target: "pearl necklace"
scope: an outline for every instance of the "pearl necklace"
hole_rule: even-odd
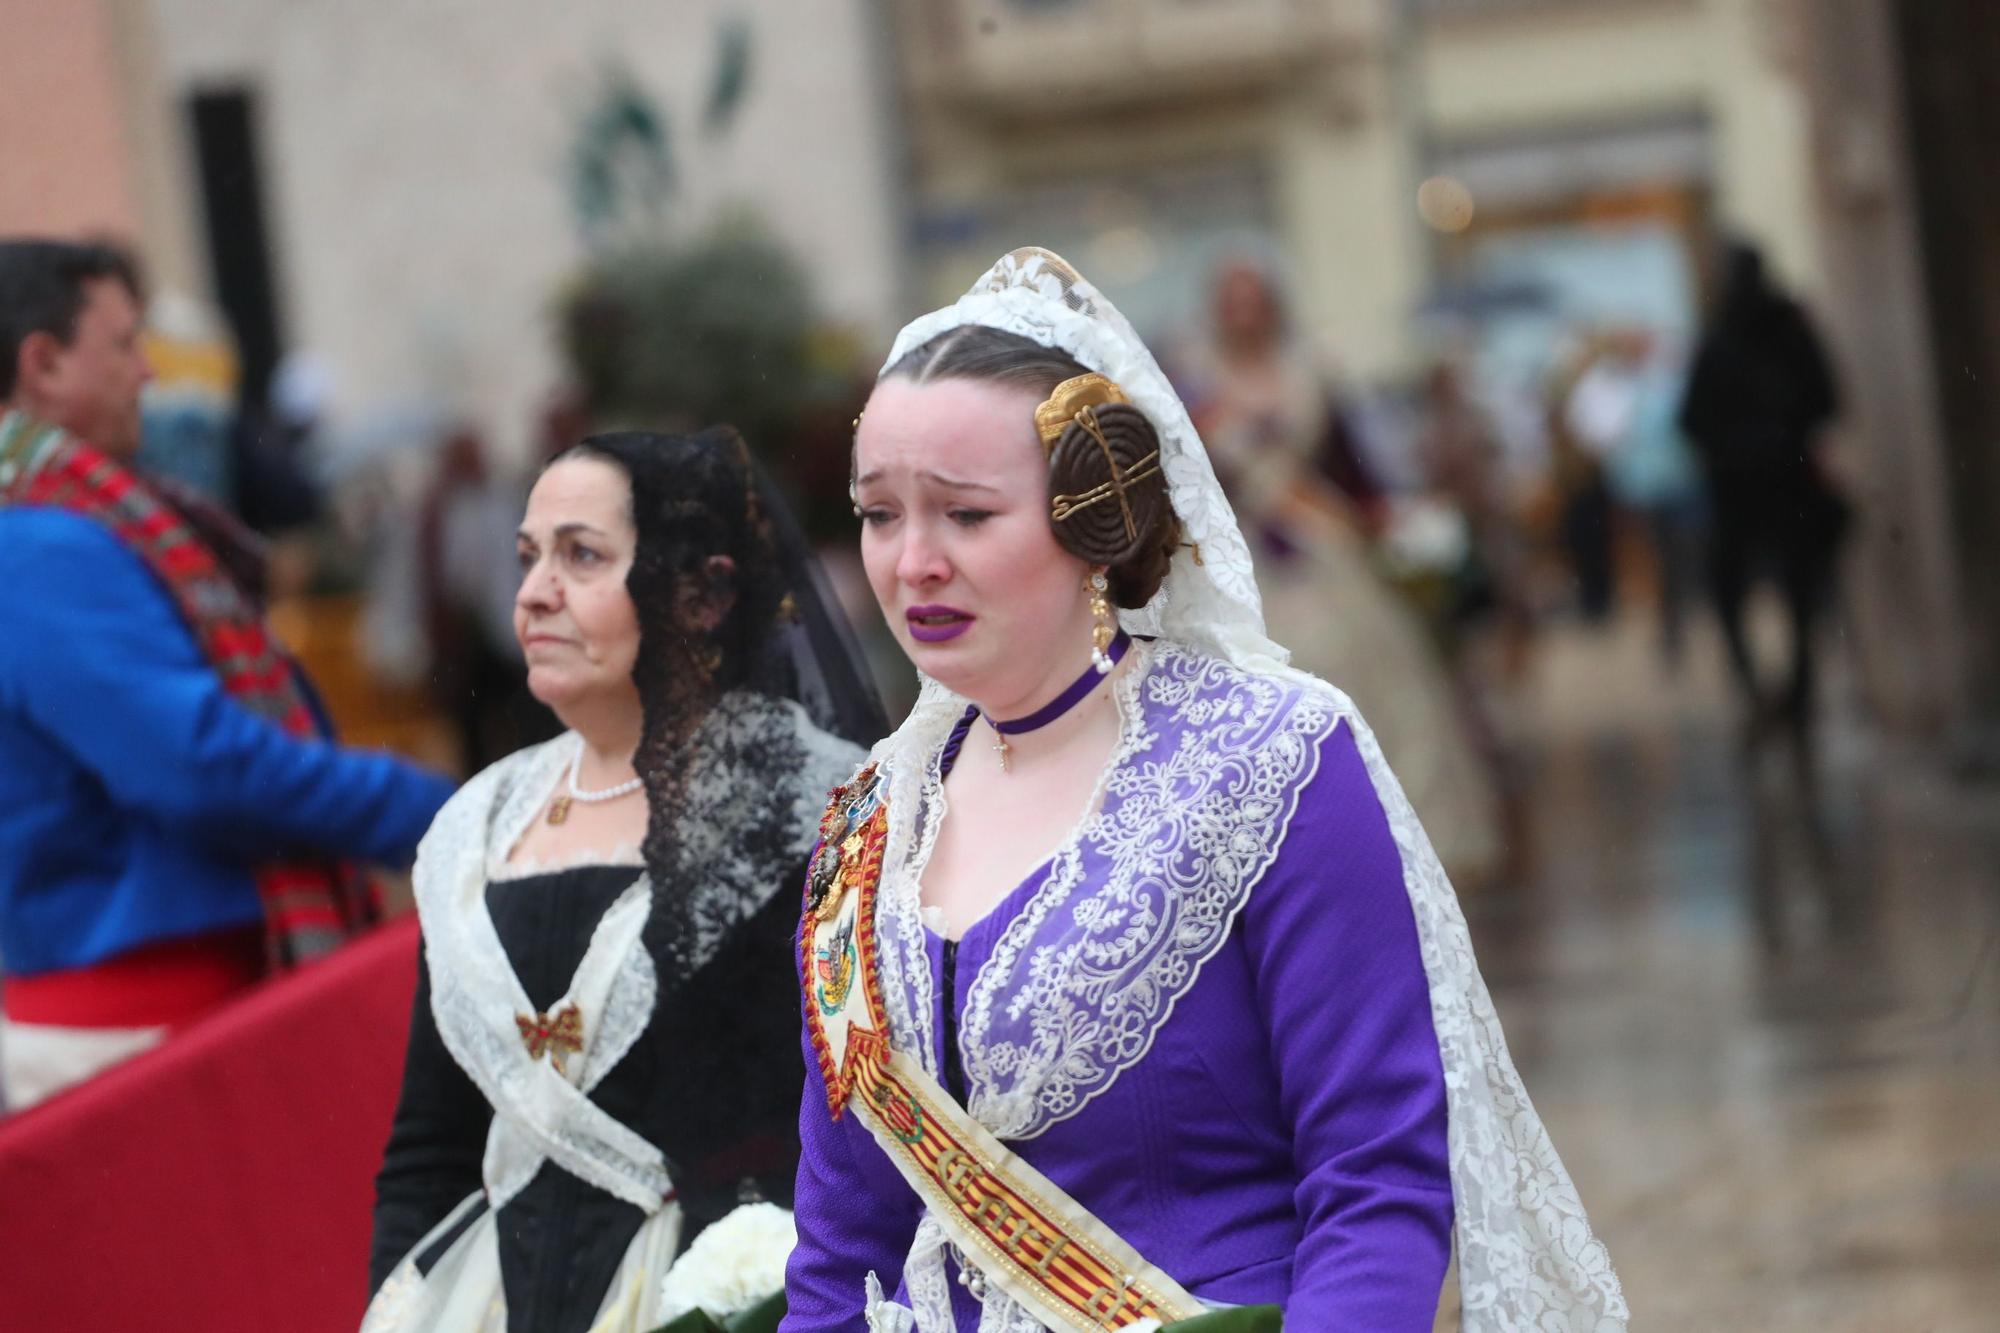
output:
[[[580,787],[579,778],[582,749],[579,748],[567,776],[567,791],[556,796],[548,811],[547,822],[551,825],[562,825],[569,816],[573,801],[594,804],[612,800],[639,790],[643,785],[642,779],[637,776],[608,788],[588,792]]]

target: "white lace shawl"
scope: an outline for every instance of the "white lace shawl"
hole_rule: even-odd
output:
[[[640,871],[597,925],[568,992],[549,1012],[573,1003],[584,1013],[584,1050],[559,1074],[550,1059],[531,1059],[515,1020],[538,1012],[519,983],[486,906],[490,846],[512,847],[582,744],[571,734],[509,756],[475,777],[448,802],[419,846],[414,882],[431,981],[433,1013],[442,1042],[494,1108],[482,1172],[492,1206],[504,1207],[550,1159],[587,1182],[652,1214],[673,1189],[661,1151],[589,1100],[588,1093],[624,1058],[650,1021],[658,993],[656,970],[639,937],[652,906],[653,886]]]
[[[418,849],[414,887],[431,979],[433,1012],[443,1043],[494,1107],[482,1172],[490,1202],[500,1208],[548,1161],[651,1214],[672,1190],[661,1150],[590,1101],[588,1094],[625,1057],[650,1023],[660,990],[655,962],[642,936],[654,907],[655,884],[642,867],[597,924],[569,989],[549,1014],[573,1002],[582,1013],[584,1050],[558,1074],[551,1060],[530,1058],[514,1018],[537,1013],[514,972],[485,903],[491,871],[520,840],[583,743],[572,732],[503,759],[468,782],[441,811]],[[731,695],[711,715],[689,784],[675,892],[685,895],[687,964],[697,968],[734,928],[784,888],[784,874],[808,855],[827,791],[848,777],[862,756],[859,748],[817,730],[797,704]],[[796,759],[782,774],[742,765],[741,760],[775,751]],[[730,836],[753,818],[760,821],[755,839]],[[784,829],[778,838],[762,838],[764,827]]]
[[[1005,256],[956,304],[913,321],[897,338],[887,365],[950,329],[970,324],[1002,329],[1059,349],[1118,383],[1158,430],[1172,503],[1195,547],[1177,554],[1159,597],[1123,620],[1135,632],[1163,635],[1201,656],[1308,691],[1329,720],[1348,722],[1399,849],[1418,934],[1445,1078],[1463,1326],[1472,1333],[1524,1330],[1612,1332],[1626,1328],[1630,1313],[1611,1263],[1513,1065],[1456,896],[1414,812],[1365,722],[1339,690],[1286,665],[1286,653],[1266,636],[1249,550],[1185,409],[1150,353],[1117,310],[1058,256],[1027,248]],[[927,680],[915,709],[896,733],[876,747],[892,812],[880,901],[883,981],[895,1045],[934,1070],[931,980],[921,953],[919,885],[946,808],[935,761],[945,736],[966,702]],[[1043,1098],[1046,1080],[1008,1078],[1028,1095],[975,1098],[974,1112],[997,1133],[1034,1131],[1071,1102],[1108,1087],[1125,1065],[1093,1055],[1089,1046],[1066,1049],[1068,1090]],[[1156,1027],[1172,1013],[1170,998],[1143,992],[1161,984],[1159,968],[1121,971],[1095,987],[1055,987],[1089,1011],[1049,1015],[1066,1020]],[[995,1053],[981,1049],[977,1028],[993,988],[981,971],[969,1019],[966,1062],[996,1080]],[[1192,985],[1213,932],[1195,931],[1184,948],[1179,938],[1149,943],[1182,957],[1173,984]],[[1255,881],[1252,875],[1234,885],[1237,903],[1209,909],[1230,920]],[[1016,1312],[988,1306],[986,1323],[1006,1328]],[[1131,1029],[1127,1043],[1144,1049],[1150,1033]],[[1281,826],[1290,809],[1272,808],[1269,818]],[[936,1318],[919,1301],[919,1326]],[[1012,966],[997,952],[990,967]]]

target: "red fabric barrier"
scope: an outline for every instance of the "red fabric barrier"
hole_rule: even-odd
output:
[[[397,1097],[416,973],[417,924],[410,918],[356,941],[320,963],[270,982],[164,1045],[0,1125],[0,1329],[9,1333],[200,1330],[204,1333],[353,1333],[364,1311],[374,1182]]]

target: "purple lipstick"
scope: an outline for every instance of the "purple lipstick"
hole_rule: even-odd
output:
[[[906,612],[906,621],[912,638],[923,643],[940,643],[957,637],[970,628],[976,618],[970,614],[948,606],[927,604],[909,608]]]

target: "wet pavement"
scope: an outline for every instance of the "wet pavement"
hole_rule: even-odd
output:
[[[1466,902],[1480,956],[1526,1082],[1621,1272],[1639,1329],[1869,1331],[2000,1329],[2000,787],[1959,788],[1917,755],[1872,739],[1836,670],[1810,796],[1786,747],[1745,751],[1714,642],[1702,637],[1676,679],[1655,661],[1642,626],[1562,632],[1545,641],[1514,727],[1528,746],[1534,866],[1517,889],[1485,891]]]

